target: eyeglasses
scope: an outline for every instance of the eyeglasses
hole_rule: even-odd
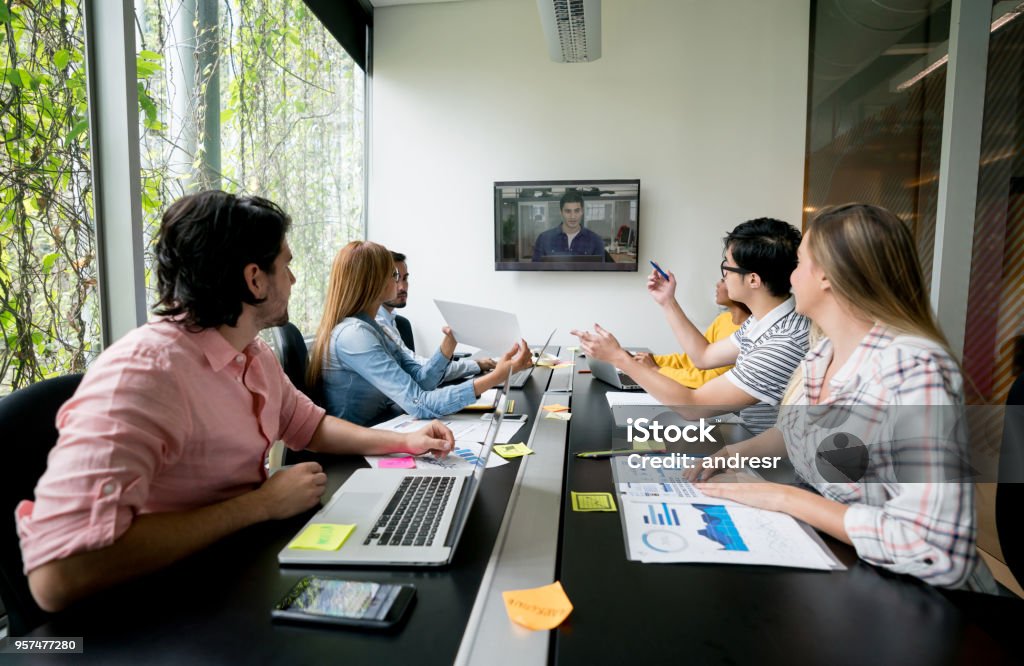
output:
[[[397,269],[393,271],[392,276],[393,280],[397,283],[400,282],[401,276],[400,272]]]
[[[721,274],[723,279],[725,279],[727,272],[731,272],[743,275],[751,273],[752,271],[737,267],[729,266],[726,265],[726,261],[727,260],[723,259],[720,265]]]

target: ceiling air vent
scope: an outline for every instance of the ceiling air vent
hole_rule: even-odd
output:
[[[545,38],[550,57],[554,62],[590,62],[601,57],[601,35],[600,0],[538,0],[538,7]]]

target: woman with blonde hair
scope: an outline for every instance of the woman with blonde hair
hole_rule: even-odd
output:
[[[729,475],[734,483],[699,483],[705,494],[791,515],[852,546],[863,560],[894,572],[908,574],[937,586],[995,592],[994,579],[977,556],[973,485],[963,468],[965,440],[961,419],[963,404],[961,371],[931,311],[914,241],[905,224],[887,209],[865,204],[848,204],[822,210],[808,226],[798,252],[799,263],[791,278],[797,311],[811,319],[823,335],[798,367],[776,426],[743,443],[726,446],[687,475],[698,481],[716,474],[717,458],[787,455],[800,480],[815,490],[775,483],[757,482],[747,474]]]
[[[458,344],[448,328],[440,348],[425,362],[420,362],[409,352],[398,347],[378,326],[374,319],[382,303],[396,298],[398,276],[390,251],[380,244],[355,240],[340,250],[333,263],[324,311],[311,354],[307,375],[310,386],[322,385],[328,413],[361,425],[376,423],[405,411],[418,418],[433,418],[458,411],[474,402],[486,390],[504,382],[509,374],[529,366],[531,358],[528,346],[522,341],[500,359],[492,372],[461,384],[438,388]]]

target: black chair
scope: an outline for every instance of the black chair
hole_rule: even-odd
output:
[[[55,444],[58,436],[55,424],[57,411],[73,394],[79,385],[82,375],[76,374],[46,380],[17,391],[0,400],[0,429],[7,444],[3,451],[4,462],[0,469],[0,593],[9,616],[9,629],[12,636],[23,635],[43,622],[47,616],[35,603],[29,591],[27,580],[23,573],[23,565],[14,517],[15,506],[23,499],[32,499],[36,483],[45,471],[48,453]]]
[[[1019,583],[1024,584],[1024,533],[1021,529],[1020,516],[1024,506],[1024,374],[1017,377],[1008,394],[999,463],[999,482],[996,492],[996,524],[1000,545],[1006,564]]]
[[[406,347],[408,347],[411,351],[415,351],[415,346],[414,337],[411,325],[408,319],[400,315],[396,315],[395,318],[396,327]]]
[[[281,326],[271,329],[279,351],[279,358],[285,373],[293,385],[312,399],[313,395],[306,384],[306,375],[308,352],[304,338],[300,330],[293,323],[287,323]]]

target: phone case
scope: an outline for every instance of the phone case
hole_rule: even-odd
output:
[[[416,586],[409,584],[378,583],[382,585],[395,585],[401,589],[392,609],[384,619],[367,619],[343,617],[310,613],[288,609],[302,586],[303,582],[312,577],[306,577],[297,582],[271,611],[272,619],[278,621],[311,625],[354,627],[364,627],[384,629],[397,625],[407,614],[415,599]]]

